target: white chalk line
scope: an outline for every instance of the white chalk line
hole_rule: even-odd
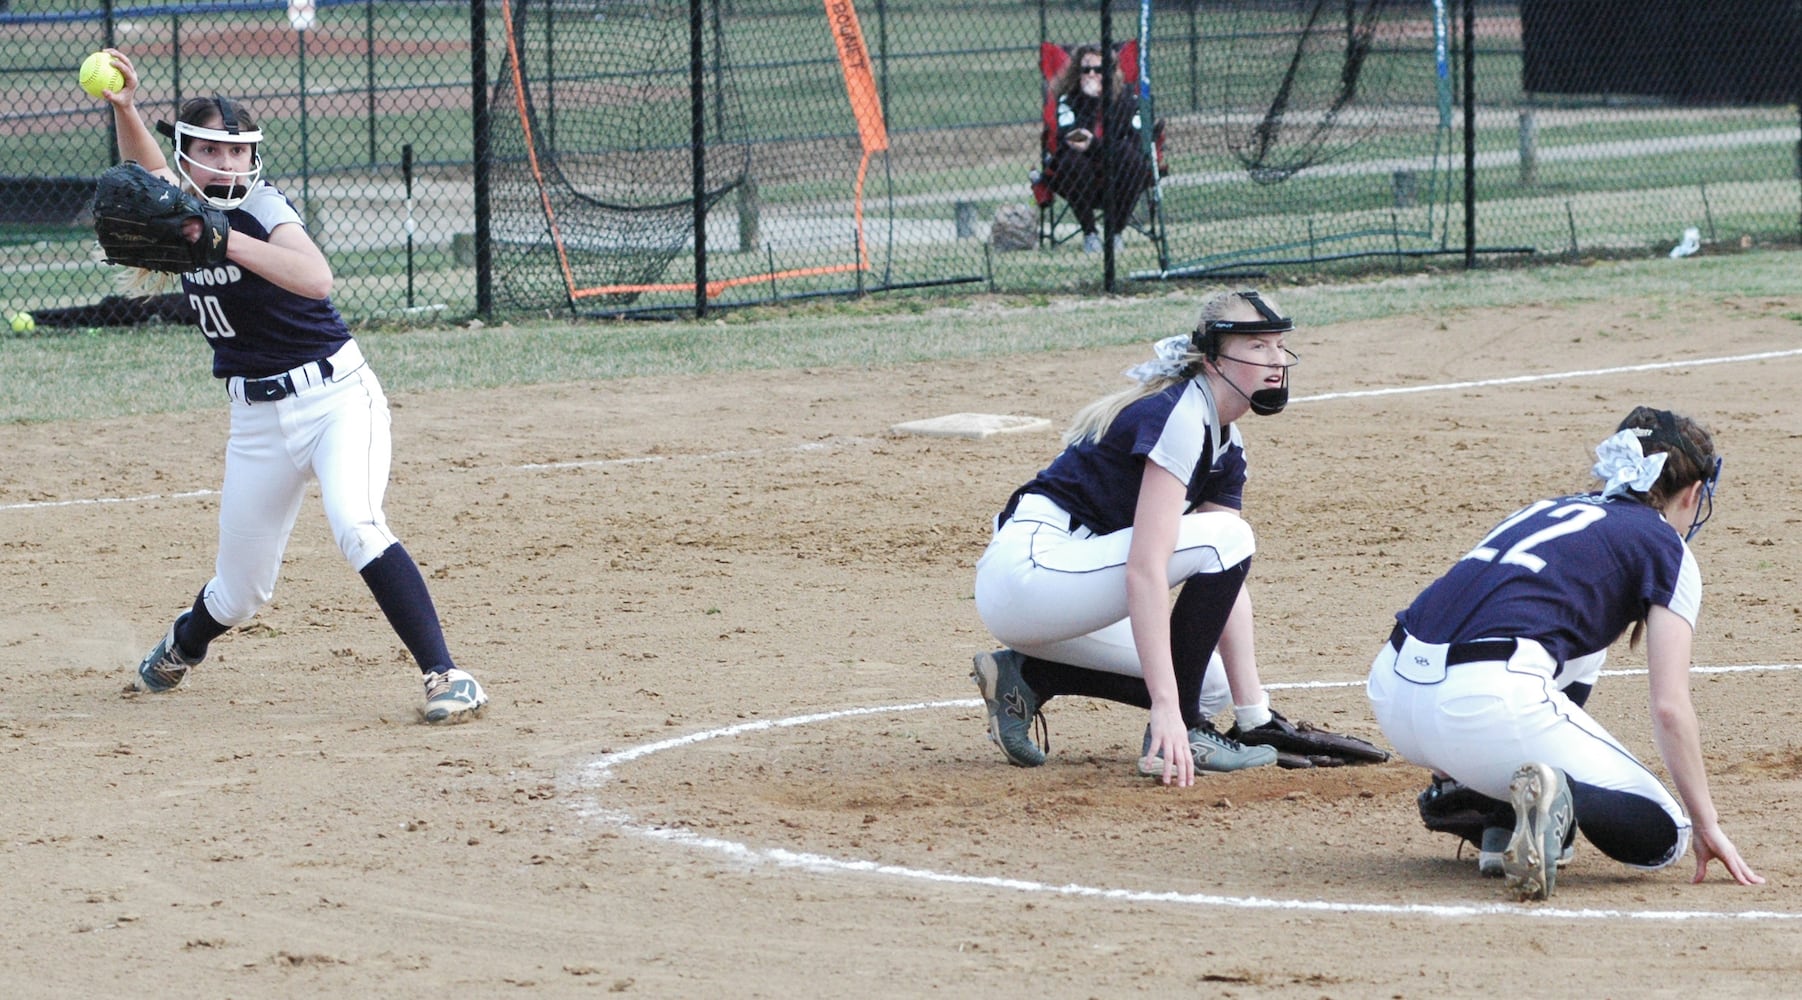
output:
[[[832,450],[840,446],[870,443],[872,439],[857,437],[835,437],[777,449],[750,449],[723,451],[694,455],[650,455],[621,458],[543,463],[532,463],[500,467],[506,471],[523,471],[581,469],[652,464],[675,461],[682,462],[710,462],[742,458],[753,458],[776,454],[801,454]]]
[[[705,463],[786,454],[803,454],[833,450],[845,446],[871,443],[874,439],[849,436],[802,443],[784,448],[767,448],[721,451],[702,454],[632,456],[621,458],[542,463],[530,463],[488,468],[484,471],[550,471],[648,465],[670,462]],[[72,499],[68,500],[20,502],[0,505],[0,511],[39,509],[74,506],[147,502],[217,496],[219,490],[203,489],[170,494],[146,494],[134,496]]]
[[[1598,376],[1768,360],[1802,355],[1802,348],[1778,351],[1682,361],[1656,362],[1633,365],[1532,375],[1526,375],[1426,385],[1326,393],[1296,398],[1295,403],[1456,390]]]
[[[1673,361],[1412,386],[1333,392],[1295,398],[1291,403],[1302,403],[1457,390],[1682,368],[1765,361],[1802,355],[1802,348],[1682,361]],[[781,454],[804,454],[828,451],[841,446],[870,443],[874,438],[840,437],[775,449],[747,449],[688,455],[649,455],[597,460],[520,464],[487,468],[483,471],[543,471],[625,467],[673,462],[713,462]],[[182,493],[0,504],[0,512],[84,505],[145,502],[217,495],[217,490],[197,490]]]
[[[760,847],[699,833],[686,827],[646,825],[625,811],[600,806],[597,790],[613,777],[614,768],[659,753],[717,739],[870,715],[943,709],[974,709],[984,705],[980,697],[878,706],[867,706],[775,719],[746,722],[661,740],[601,755],[581,767],[578,786],[591,797],[573,807],[583,819],[605,823],[632,835],[720,855],[747,865],[769,865],[811,873],[874,875],[937,884],[1122,902],[1252,910],[1273,910],[1335,914],[1405,916],[1456,919],[1492,916],[1565,921],[1627,920],[1648,922],[1802,920],[1802,913],[1760,910],[1745,911],[1580,909],[1501,902],[1456,904],[1396,904],[1138,890],[955,873],[771,847]],[[1802,669],[1802,663],[1694,668],[1695,673],[1716,673]],[[1267,684],[1269,689],[1353,687],[1364,681]],[[1646,673],[1642,670],[1602,671],[1608,675]]]
[[[165,500],[176,500],[219,495],[219,490],[204,489],[168,494],[146,494],[137,496],[88,498],[53,501],[40,501],[16,503],[0,505],[0,511],[51,508],[76,506],[147,502]]]

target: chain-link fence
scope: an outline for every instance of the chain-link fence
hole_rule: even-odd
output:
[[[335,302],[354,320],[432,310],[468,316],[474,309],[470,9],[467,3],[382,0],[135,5],[91,0],[14,0],[0,8],[0,129],[0,237],[5,307],[54,318],[56,309],[89,307],[117,293],[118,269],[96,263],[87,209],[94,178],[117,157],[108,106],[77,88],[77,68],[87,53],[109,46],[128,52],[142,77],[140,108],[148,121],[172,121],[185,98],[219,93],[243,102],[264,130],[265,175],[293,200],[336,269]]]
[[[1,0],[0,229],[7,310],[82,306],[113,292],[113,270],[93,262],[84,208],[92,178],[115,156],[104,107],[75,88],[75,68],[87,52],[110,44],[127,50],[144,71],[146,116],[168,119],[182,97],[218,92],[240,99],[260,117],[269,176],[298,204],[339,274],[335,299],[350,318],[524,310],[588,313],[689,311],[793,297],[946,284],[1019,291],[1121,287],[1134,280],[1485,260],[1497,255],[1643,254],[1802,240],[1802,140],[1796,100],[1802,14],[1793,2],[1373,0],[534,0],[332,0],[121,6],[64,0]]]

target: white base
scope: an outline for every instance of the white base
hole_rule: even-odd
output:
[[[942,437],[956,437],[979,440],[1000,434],[1033,431],[1049,428],[1052,424],[1047,419],[1027,416],[972,413],[957,413],[896,424],[890,429],[895,433]]]

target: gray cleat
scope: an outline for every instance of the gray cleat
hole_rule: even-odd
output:
[[[204,655],[191,658],[182,653],[175,639],[175,628],[188,616],[184,614],[170,628],[163,639],[143,659],[138,666],[135,685],[138,690],[151,693],[164,693],[172,690],[182,683],[189,668],[203,661]]]
[[[1008,649],[974,655],[971,677],[978,687],[985,702],[990,738],[1002,751],[1010,763],[1022,767],[1036,767],[1045,763],[1048,746],[1048,735],[1037,695],[1020,675],[1025,656]],[[1034,745],[1033,732],[1035,721],[1039,728],[1043,745]]]
[[[1478,855],[1478,869],[1480,874],[1486,877],[1500,877],[1505,876],[1504,853],[1513,834],[1512,827],[1486,827],[1483,832],[1483,838]],[[1561,868],[1569,864],[1574,856],[1574,840],[1564,844],[1556,859],[1556,866]]]
[[[425,700],[424,719],[431,724],[464,722],[479,716],[489,699],[479,682],[467,672],[455,667],[441,672],[429,672],[423,675]]]
[[[1514,831],[1508,827],[1492,826],[1484,828],[1477,863],[1479,873],[1486,877],[1502,877],[1505,873],[1503,861],[1504,854]]]
[[[1555,885],[1557,865],[1575,821],[1574,802],[1567,780],[1561,772],[1544,763],[1531,762],[1521,765],[1511,780],[1510,791],[1516,822],[1503,855],[1503,866],[1508,886],[1522,900],[1551,898]]]
[[[1278,752],[1273,746],[1247,745],[1222,734],[1210,723],[1205,721],[1200,725],[1188,730],[1190,749],[1196,771],[1227,772],[1267,765],[1277,761]],[[1150,756],[1151,733],[1148,725],[1142,743],[1138,769],[1141,775],[1160,778],[1164,772],[1163,758]]]

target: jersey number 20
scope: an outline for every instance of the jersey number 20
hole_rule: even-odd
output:
[[[190,303],[198,317],[198,324],[204,335],[210,339],[229,338],[235,337],[235,330],[227,319],[217,297],[190,294]]]

